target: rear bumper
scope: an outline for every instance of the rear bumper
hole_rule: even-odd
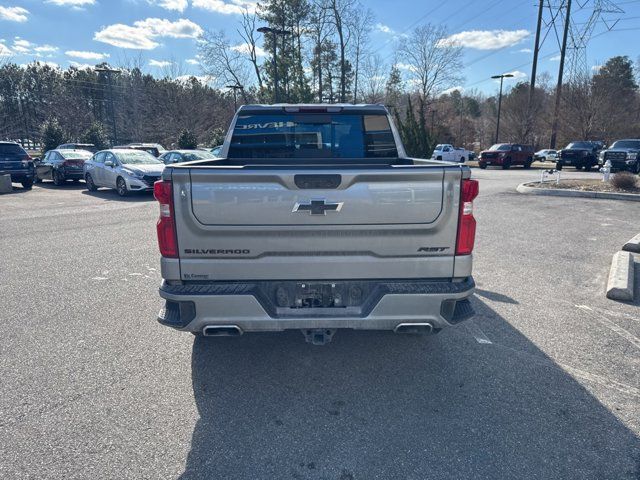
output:
[[[0,170],[0,175],[11,175],[11,181],[18,183],[27,180],[32,180],[34,177],[34,169],[23,169],[19,170],[15,169],[9,170]]]
[[[472,316],[473,310],[468,300],[476,285],[471,276],[459,281],[423,280],[388,280],[375,282],[360,306],[339,308],[279,308],[265,294],[265,285],[274,282],[211,282],[176,285],[162,284],[159,291],[160,295],[167,302],[157,318],[160,323],[182,331],[201,332],[207,325],[236,326],[243,332],[281,331],[288,329],[335,329],[342,328],[372,330],[393,330],[401,323],[429,323],[435,328],[443,328],[460,322]]]

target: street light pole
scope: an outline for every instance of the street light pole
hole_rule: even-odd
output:
[[[292,33],[291,31],[280,29],[268,27],[261,27],[257,29],[257,31],[264,34],[268,33],[273,34],[273,54],[274,76],[274,103],[279,103],[278,80],[277,55],[277,40],[279,35],[283,37]]]
[[[237,92],[238,90],[242,90],[245,88],[241,85],[237,84],[233,85],[228,85],[225,87],[233,90],[234,104],[234,111],[237,111]]]
[[[499,75],[495,75],[490,78],[495,79],[500,79],[500,87],[499,96],[498,109],[497,122],[495,139],[494,143],[498,144],[500,126],[501,106],[503,86],[503,82],[504,78],[509,78],[513,77],[513,74],[503,74]]]

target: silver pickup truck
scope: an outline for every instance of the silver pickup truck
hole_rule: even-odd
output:
[[[408,158],[386,108],[379,105],[248,105],[240,108],[231,125],[219,158],[168,165],[153,192],[161,207],[157,228],[163,281],[159,291],[166,304],[158,316],[161,324],[203,336],[226,336],[299,328],[311,344],[328,343],[337,329],[387,330],[402,333],[433,333],[470,317],[474,313],[468,298],[473,293],[472,256],[476,226],[472,203],[479,189],[468,167],[456,163]]]

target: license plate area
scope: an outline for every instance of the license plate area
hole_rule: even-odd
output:
[[[277,293],[277,302],[279,306],[286,306],[290,308],[300,308],[304,309],[311,308],[345,308],[345,290],[343,284],[329,283],[300,283],[295,286],[293,298],[288,298],[285,302],[278,294],[282,295],[282,286]]]

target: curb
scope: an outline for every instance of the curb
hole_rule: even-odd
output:
[[[608,299],[623,301],[633,301],[634,297],[634,256],[630,252],[620,251],[613,255],[607,287],[606,295]]]
[[[573,197],[577,197],[632,201],[640,202],[640,194],[615,193],[611,192],[595,192],[566,189],[548,189],[529,186],[532,184],[530,183],[521,183],[516,189],[519,193],[528,194],[548,196]]]
[[[623,246],[623,250],[626,251],[636,253],[640,253],[640,234],[638,234],[630,240]]]

